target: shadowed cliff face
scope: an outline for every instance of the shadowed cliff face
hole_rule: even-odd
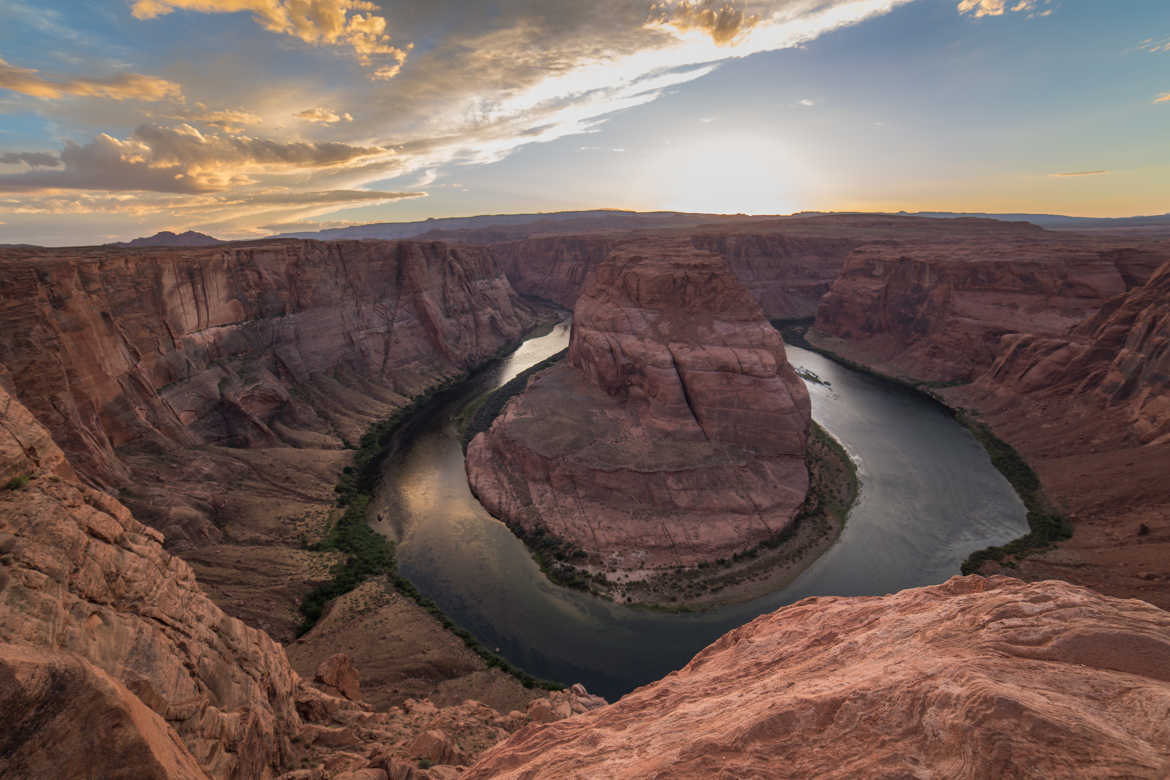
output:
[[[300,595],[326,577],[332,562],[305,552],[303,539],[318,539],[329,518],[335,482],[351,454],[343,445],[357,442],[370,424],[393,414],[415,395],[466,372],[517,338],[536,321],[488,254],[473,248],[453,249],[441,243],[277,241],[199,249],[134,250],[105,248],[8,250],[0,256],[0,362],[8,366],[15,395],[50,429],[86,482],[115,491],[140,519],[165,532],[169,546],[182,552],[223,607],[283,639],[291,639]]]
[[[489,510],[529,534],[539,527],[626,572],[640,572],[713,560],[751,547],[787,527],[809,488],[803,453],[811,416],[808,393],[786,360],[783,343],[748,292],[732,277],[721,258],[680,243],[655,242],[625,244],[594,271],[574,311],[574,326],[567,360],[533,379],[524,394],[511,402],[489,431],[472,441],[466,463],[473,488]]]
[[[751,292],[769,319],[792,319],[813,317],[819,300],[839,273],[845,256],[858,243],[856,238],[776,233],[725,233],[712,231],[694,234],[689,238],[695,248],[722,256],[735,277]],[[522,293],[548,299],[568,308],[572,307],[580,295],[588,275],[626,238],[619,235],[597,236],[559,236],[493,244],[488,249],[505,270],[513,286]],[[686,239],[687,232],[680,231],[670,234],[664,233],[654,239],[666,244]]]
[[[840,275],[817,309],[816,333],[849,342],[849,351],[891,373],[922,380],[948,383],[969,381],[990,367],[1000,353],[1002,336],[1014,333],[1062,336],[1113,297],[1145,279],[1165,256],[1156,252],[1106,250],[1061,239],[1042,241],[966,241],[960,236],[952,243],[916,243],[908,239],[891,246],[864,245],[850,254]]]
[[[78,737],[78,725],[103,725],[104,712],[121,710],[143,735],[137,747],[129,734],[127,751],[142,768],[169,763],[190,769],[192,755],[204,771],[220,777],[258,778],[291,756],[290,740],[301,726],[294,706],[297,678],[278,645],[263,633],[225,615],[199,589],[189,566],[162,550],[160,533],[137,522],[125,507],[106,494],[75,482],[66,460],[47,432],[1,383],[0,388],[0,474],[17,474],[25,484],[0,491],[0,643],[64,651],[68,655],[32,662],[23,651],[6,649],[1,657],[4,695],[13,707],[13,719],[30,718],[38,706],[46,713],[71,689],[80,708],[93,695],[92,707],[71,713],[72,729],[63,723],[56,730]],[[12,771],[50,761],[26,736],[13,745]],[[163,716],[186,744],[176,750],[167,740],[168,727],[147,708]],[[86,752],[80,742],[66,742],[58,747]],[[59,682],[48,685],[35,680],[46,676]],[[92,745],[103,754],[113,745]]]
[[[532,700],[525,714],[503,715],[473,700],[442,708],[425,701],[376,712],[356,701],[363,693],[348,659],[335,656],[317,668],[318,689],[297,675],[280,646],[264,633],[224,613],[201,590],[189,565],[163,550],[161,533],[138,522],[118,500],[78,482],[64,456],[43,427],[10,392],[11,384],[0,366],[0,636],[0,707],[5,727],[0,737],[0,776],[26,777],[271,778],[304,762],[320,768],[319,777],[368,768],[401,773],[423,755],[437,764],[465,763],[506,734],[534,721],[549,722],[605,703],[579,688]],[[421,628],[412,603],[398,606],[396,628]],[[427,652],[430,663],[443,664],[450,653],[438,640]],[[345,622],[332,612],[338,640],[344,641]],[[421,630],[444,634],[428,616]]]
[[[515,735],[486,754],[465,776],[470,779],[537,777],[593,778],[826,777],[908,776],[934,778],[1102,776],[1159,777],[1170,764],[1170,614],[1142,602],[1115,600],[1058,581],[1028,584],[1013,579],[968,577],[880,598],[813,598],[779,610],[731,632],[700,652],[685,668],[592,713]]]

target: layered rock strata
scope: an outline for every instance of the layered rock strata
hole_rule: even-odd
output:
[[[263,632],[225,614],[201,591],[189,566],[163,549],[161,533],[139,523],[117,499],[78,482],[69,463],[46,431],[0,380],[0,710],[5,728],[0,738],[0,775],[16,777],[272,778],[303,764],[313,768],[301,776],[324,778],[350,771],[413,772],[416,778],[445,777],[508,734],[533,722],[545,723],[604,704],[581,688],[515,700],[514,711],[499,711],[465,697],[447,708],[425,699],[408,699],[403,707],[368,707],[357,673],[347,657],[334,655],[316,668],[317,687],[298,676],[279,645]],[[418,769],[419,757],[444,767],[433,776]]]
[[[469,778],[562,777],[566,778],[855,777],[975,778],[994,777],[1163,777],[1170,767],[1170,614],[1142,602],[1112,599],[1062,582],[1025,583],[1004,577],[966,577],[881,598],[812,598],[781,609],[726,634],[696,656],[686,667],[593,713],[517,734],[490,751],[463,776]]]
[[[492,258],[482,250],[427,242],[318,242],[289,240],[192,249],[9,249],[0,254],[0,357],[15,393],[49,428],[87,483],[112,490],[144,521],[164,532],[170,546],[192,564],[217,601],[235,614],[285,640],[292,639],[300,596],[328,574],[333,561],[303,550],[327,525],[337,479],[366,427],[406,406],[411,398],[462,375],[510,343],[534,324],[533,312],[521,302]]]
[[[815,331],[824,345],[878,367],[886,373],[943,384],[969,382],[988,369],[999,356],[1002,337],[1018,333],[1057,337],[1063,335],[1113,297],[1144,281],[1167,256],[1155,250],[1119,250],[1065,237],[970,240],[960,234],[949,241],[915,241],[912,233],[888,244],[866,244],[854,250],[817,310]]]
[[[1067,511],[1076,528],[1073,538],[1052,550],[1017,561],[1012,572],[1031,578],[1060,577],[1114,594],[1137,597],[1170,609],[1170,485],[1163,476],[1170,471],[1170,267],[1167,263],[1144,284],[1118,296],[1062,337],[1020,333],[1006,338],[994,365],[972,384],[946,391],[945,398],[955,405],[976,409],[1002,436],[1017,446],[1036,468],[1048,492]]]
[[[783,342],[721,258],[678,242],[625,245],[594,270],[576,307],[568,358],[532,379],[524,393],[510,402],[488,431],[476,437],[468,447],[467,468],[473,490],[488,509],[526,537],[548,535],[601,560],[606,569],[637,577],[664,568],[694,565],[734,555],[782,532],[791,522],[809,487],[804,454],[810,423],[810,396],[786,359]]]

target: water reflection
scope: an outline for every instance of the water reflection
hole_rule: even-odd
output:
[[[814,418],[840,440],[860,467],[862,493],[838,542],[789,586],[752,601],[697,614],[671,614],[620,606],[549,584],[520,542],[480,506],[468,489],[454,418],[467,401],[568,345],[569,323],[561,323],[549,334],[529,340],[500,364],[472,379],[461,393],[422,423],[401,452],[387,464],[378,511],[391,518],[382,530],[398,538],[401,571],[458,622],[512,661],[535,675],[570,682],[578,681],[610,699],[681,666],[697,651],[723,633],[763,613],[810,595],[874,595],[941,581],[958,572],[959,563],[974,549],[1004,542],[1026,531],[1025,509],[975,440],[938,406],[918,396],[846,369],[810,352],[789,347],[789,359],[831,383],[809,383]]]

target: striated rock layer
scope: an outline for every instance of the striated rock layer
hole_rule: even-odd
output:
[[[477,248],[452,248],[437,242],[356,242],[268,241],[197,249],[10,249],[0,253],[0,364],[6,364],[14,393],[49,428],[87,483],[115,491],[140,519],[164,532],[170,546],[196,567],[202,582],[225,608],[283,639],[291,639],[300,595],[327,574],[332,561],[315,561],[302,542],[320,535],[334,498],[333,487],[350,456],[344,445],[357,442],[371,423],[389,416],[417,395],[461,375],[522,335],[535,321],[490,256]]]
[[[161,533],[137,522],[117,499],[79,483],[60,449],[0,378],[0,713],[5,728],[0,736],[0,775],[15,777],[272,778],[298,765],[313,766],[310,777],[331,777],[350,770],[406,771],[422,756],[436,764],[464,764],[509,733],[533,722],[548,722],[604,704],[581,688],[512,700],[517,711],[505,715],[465,696],[450,708],[411,698],[404,709],[384,706],[378,712],[359,701],[367,694],[347,657],[332,655],[316,668],[317,688],[298,676],[279,645],[266,634],[224,613],[201,591],[189,566],[163,549]],[[392,629],[417,628],[417,619],[400,611],[401,623]],[[439,649],[430,656],[436,664],[444,663]]]
[[[489,430],[472,441],[466,458],[471,486],[487,508],[526,536],[548,534],[603,560],[606,567],[628,573],[714,561],[752,547],[786,529],[805,497],[809,482],[803,454],[810,424],[810,403],[806,389],[786,360],[783,341],[719,257],[678,242],[670,243],[627,244],[594,270],[574,311],[574,325],[567,359],[531,380],[525,392],[508,404]]]
[[[1012,573],[1031,578],[1060,577],[1114,594],[1139,597],[1170,609],[1170,485],[1164,477],[1170,470],[1170,262],[1144,283],[1107,302],[1100,310],[1060,338],[1027,333],[1005,337],[1000,355],[990,369],[970,385],[945,391],[948,402],[973,409],[1022,452],[1035,467],[1048,492],[1068,513],[1076,528],[1073,538],[1054,549],[1018,561]]]
[[[1152,250],[1123,250],[1082,239],[1031,235],[972,237],[957,233],[952,240],[941,242],[934,237],[922,242],[910,231],[889,244],[866,244],[854,250],[816,312],[816,333],[823,344],[891,374],[936,383],[968,382],[990,367],[999,354],[1001,337],[1016,333],[1062,336],[1110,299],[1145,280],[1167,255]]]
[[[669,778],[888,777],[945,778],[1024,777],[1164,777],[1170,769],[1170,614],[1142,602],[1116,600],[1061,582],[1026,583],[1003,577],[966,577],[881,598],[811,598],[761,617],[715,641],[682,669],[595,712],[517,734],[487,753],[464,778]]]

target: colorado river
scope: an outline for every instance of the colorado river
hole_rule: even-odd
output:
[[[378,528],[398,541],[399,570],[453,619],[518,666],[536,676],[584,685],[611,700],[684,665],[694,653],[727,631],[759,615],[811,595],[878,595],[942,581],[959,572],[960,563],[974,550],[1011,540],[1027,531],[1024,506],[974,438],[937,405],[920,396],[846,368],[806,350],[788,346],[789,361],[830,383],[809,383],[814,418],[842,443],[858,465],[862,490],[839,540],[789,586],[754,600],[701,613],[675,614],[621,606],[549,583],[520,541],[485,511],[470,493],[454,418],[466,402],[568,345],[569,325],[563,322],[547,335],[529,339],[515,353],[472,378],[459,393],[418,425],[385,468],[376,510],[388,519]]]

